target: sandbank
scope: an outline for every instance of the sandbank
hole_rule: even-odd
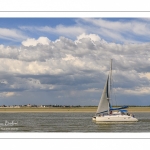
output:
[[[39,112],[37,113],[42,112],[40,113],[45,112],[45,113],[47,112],[52,113],[50,112],[55,112],[59,113],[64,112],[68,113],[69,112],[90,112],[95,113],[97,109],[97,107],[85,107],[69,108],[54,108],[56,107],[48,108],[35,108],[29,107],[31,108],[0,108],[0,113],[19,113],[24,112],[22,113],[29,112],[36,112],[34,113]],[[126,109],[129,111],[127,112],[150,112],[150,107],[130,107]]]

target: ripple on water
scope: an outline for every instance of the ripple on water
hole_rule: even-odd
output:
[[[10,122],[13,120],[18,122],[18,124],[14,126],[14,127],[18,129],[18,130],[12,132],[149,132],[150,130],[150,125],[149,127],[150,121],[150,113],[134,113],[139,120],[138,122],[112,122],[98,123],[92,120],[93,113],[83,113],[85,112],[77,113],[70,113],[72,112],[66,113],[61,113],[63,112],[59,113],[0,113],[0,124],[5,122],[5,120],[10,121]],[[3,131],[1,130],[2,126],[0,126],[0,132],[10,132],[8,131]]]

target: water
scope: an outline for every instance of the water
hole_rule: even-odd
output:
[[[139,120],[138,122],[108,123],[96,123],[92,121],[92,117],[94,113],[75,112],[75,113],[70,112],[68,113],[0,113],[0,132],[79,132],[83,133],[90,132],[138,132],[149,132],[150,130],[150,113],[134,113],[135,117]],[[18,123],[16,124],[10,124],[12,123]]]

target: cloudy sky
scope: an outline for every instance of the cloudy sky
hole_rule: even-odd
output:
[[[112,105],[150,105],[150,18],[16,18],[0,18],[0,105],[31,104],[48,104],[71,105],[98,105],[110,66],[110,59],[113,59],[113,94]]]

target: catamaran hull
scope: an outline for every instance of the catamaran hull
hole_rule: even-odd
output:
[[[93,121],[95,119],[95,121],[100,122],[136,122],[139,120],[131,116],[123,115],[119,115],[117,116],[98,116],[95,118],[93,118]]]

